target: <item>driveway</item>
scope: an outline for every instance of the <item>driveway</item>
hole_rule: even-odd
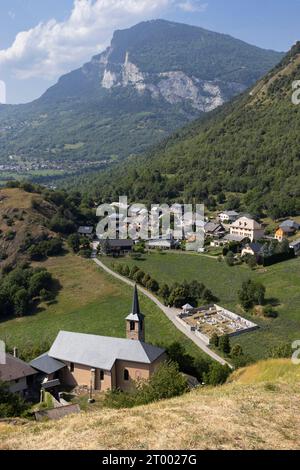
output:
[[[160,309],[174,325],[174,326],[197,345],[202,351],[208,355],[214,360],[218,362],[223,365],[228,364],[232,369],[232,366],[220,356],[213,351],[199,338],[193,333],[185,328],[182,324],[177,321],[176,316],[180,311],[179,309],[171,308],[167,307],[161,303],[157,297],[143,287],[138,286],[139,291],[141,292],[159,307]],[[97,258],[95,253],[93,253],[92,258],[95,263],[102,269],[110,275],[132,287],[134,287],[135,283],[128,279],[115,272],[108,267]]]

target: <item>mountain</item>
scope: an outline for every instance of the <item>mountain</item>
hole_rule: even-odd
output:
[[[150,450],[174,450],[178,449],[197,450],[284,450],[299,449],[299,415],[300,411],[299,390],[299,366],[293,365],[290,359],[279,359],[261,362],[247,368],[238,370],[230,378],[230,383],[215,388],[203,387],[177,398],[166,400],[137,408],[115,410],[104,408],[100,400],[88,411],[58,420],[38,423],[15,419],[11,424],[6,422],[0,423],[1,440],[0,450],[103,450]]]
[[[265,213],[276,218],[300,213],[300,105],[292,104],[293,82],[300,78],[300,41],[291,50],[280,63],[250,90],[212,113],[177,132],[142,158],[140,158],[99,175],[80,182],[82,190],[98,200],[108,201],[125,194],[133,201],[160,202],[176,200],[190,201],[195,197],[212,209],[221,204],[225,203],[228,209],[243,209],[259,216]],[[76,186],[78,189],[80,181],[76,179]]]
[[[115,32],[110,47],[79,69],[64,76],[39,99],[29,104],[14,106],[0,106],[0,162],[9,163],[6,171],[22,168],[28,171],[55,170],[73,171],[72,162],[79,161],[80,170],[90,167],[92,162],[110,162],[143,152],[151,145],[164,139],[176,129],[223,104],[252,85],[281,59],[284,54],[255,47],[226,35],[216,33],[197,27],[160,20],[139,23],[130,29]]]

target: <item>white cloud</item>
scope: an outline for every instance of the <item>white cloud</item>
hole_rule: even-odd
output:
[[[102,51],[108,44],[114,30],[130,26],[139,21],[155,17],[167,7],[174,4],[174,0],[74,0],[73,9],[68,19],[64,22],[59,22],[55,19],[41,23],[29,30],[18,33],[13,43],[9,48],[0,50],[0,67],[7,70],[19,79],[27,79],[37,77],[51,80],[68,71],[80,65],[91,56]]]
[[[192,13],[195,12],[204,12],[207,10],[208,4],[209,3],[200,3],[196,1],[188,0],[186,0],[186,1],[178,3],[178,7],[182,10],[186,12]]]

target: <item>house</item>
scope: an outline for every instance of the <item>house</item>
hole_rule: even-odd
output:
[[[282,242],[284,239],[294,235],[295,233],[294,229],[291,228],[286,226],[282,226],[277,229],[275,233],[275,239],[279,241],[280,242]]]
[[[36,371],[29,365],[25,362],[18,358],[7,353],[5,356],[6,358],[5,364],[0,364],[0,382],[4,382],[8,384],[9,390],[13,393],[18,393],[25,397],[29,393],[33,383],[34,376],[36,375]]]
[[[218,214],[218,215],[220,222],[225,223],[231,223],[236,221],[239,217],[239,213],[238,213],[235,211],[225,211]]]
[[[264,237],[264,230],[261,224],[260,224],[254,219],[243,216],[238,219],[230,225],[230,234],[236,236],[250,239],[251,242],[258,240]]]
[[[90,226],[81,226],[80,228],[79,226],[78,233],[80,235],[86,237],[90,239],[93,239],[94,227]]]
[[[49,372],[49,380],[58,379],[63,387],[77,387],[92,388],[99,391],[118,389],[125,391],[131,391],[133,381],[141,379],[149,379],[161,363],[166,360],[165,350],[145,343],[145,317],[140,311],[137,286],[134,290],[132,312],[126,317],[126,333],[127,339],[61,331],[58,335],[47,355],[36,359],[33,363],[37,369],[45,373]]]
[[[177,240],[176,241],[171,233],[167,235],[157,239],[150,239],[146,244],[147,248],[150,249],[158,249],[169,250],[179,248],[180,244]]]
[[[212,222],[209,222],[204,225],[205,236],[211,236],[211,237],[219,239],[220,238],[225,234],[225,230],[223,226],[221,224]]]
[[[134,242],[133,240],[111,239],[104,239],[99,241],[99,243],[103,252],[107,254],[117,254],[117,255],[131,252],[133,248]]]
[[[292,220],[287,220],[280,224],[275,233],[275,239],[276,239],[280,242],[282,242],[284,238],[288,238],[288,237],[292,236],[299,230],[300,226],[298,223]]]
[[[293,220],[286,220],[280,224],[280,228],[288,228],[294,231],[294,233],[300,229],[300,224]]]
[[[298,254],[300,251],[300,239],[299,239],[297,240],[296,240],[290,243],[290,248],[294,250],[295,254]]]
[[[260,254],[262,249],[262,245],[258,243],[253,242],[246,245],[243,249],[241,255],[243,257],[247,255],[251,255],[256,257],[257,258],[258,258]]]

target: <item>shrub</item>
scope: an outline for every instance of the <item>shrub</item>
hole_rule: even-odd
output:
[[[226,262],[228,265],[229,266],[234,266],[235,260],[233,252],[229,251],[226,255]]]
[[[269,318],[277,318],[278,314],[274,309],[272,305],[268,305],[263,308],[263,313],[264,317]]]
[[[219,348],[222,352],[226,354],[230,354],[231,350],[230,340],[228,335],[223,335],[225,336],[220,337],[219,344]]]
[[[224,384],[231,373],[231,370],[228,365],[223,366],[217,362],[213,362],[209,367],[209,371],[205,374],[204,375],[204,382],[208,385],[215,386]]]
[[[109,407],[116,408],[127,408],[146,404],[163,399],[168,399],[182,394],[188,391],[188,385],[185,376],[179,372],[179,368],[177,364],[173,362],[163,362],[157,369],[148,381],[135,382],[132,393],[126,393],[119,391],[110,391],[106,393],[104,404]]]
[[[265,295],[266,289],[261,283],[252,281],[253,280],[249,280],[242,283],[242,289],[238,292],[238,296],[241,304],[245,310],[252,309],[254,305],[258,304],[259,305],[263,305],[265,299]]]
[[[17,417],[24,413],[28,407],[28,406],[21,397],[17,394],[11,393],[9,390],[8,385],[0,382],[0,418],[8,418]]]
[[[210,340],[210,344],[215,347],[218,348],[219,346],[219,340],[220,340],[219,336],[215,333],[214,332]]]

